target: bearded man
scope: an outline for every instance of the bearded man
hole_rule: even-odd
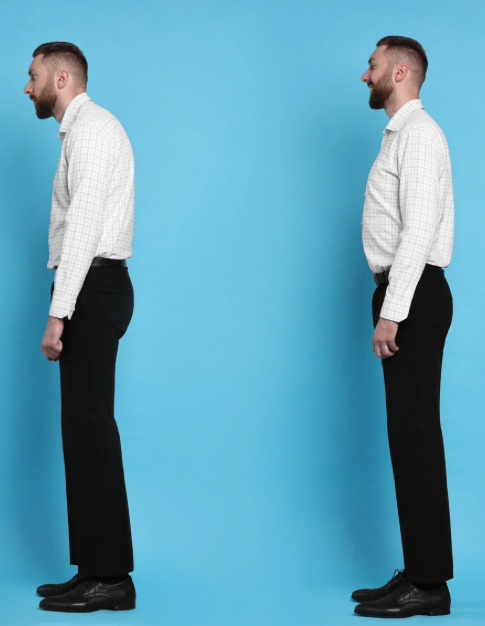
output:
[[[440,421],[440,386],[443,351],[452,316],[452,297],[444,272],[451,260],[454,231],[454,205],[450,159],[446,139],[441,129],[423,108],[418,94],[426,76],[428,61],[423,47],[416,40],[392,35],[380,40],[369,61],[369,68],[361,79],[371,89],[369,104],[372,109],[385,109],[390,120],[385,129],[380,151],[368,177],[363,217],[363,244],[368,263],[377,284],[372,303],[374,328],[373,351],[382,361],[385,385],[388,434],[395,485],[405,566],[382,588],[356,590],[351,597],[360,602],[354,612],[364,616],[396,618],[417,615],[444,615],[450,613],[451,600],[446,581],[453,577],[451,534],[444,449]]]
[[[49,268],[55,269],[47,327],[42,342],[42,351],[49,361],[60,363],[62,437],[65,467],[69,531],[70,562],[78,568],[76,575],[66,583],[41,585],[36,592],[45,598],[39,604],[43,610],[71,612],[89,612],[101,609],[125,610],[135,608],[135,589],[129,573],[133,570],[132,540],[119,434],[114,414],[115,366],[119,341],[126,331],[133,313],[134,297],[125,259],[131,256],[134,218],[134,163],[131,145],[123,127],[113,115],[93,102],[86,92],[88,64],[81,50],[71,43],[53,42],[37,47],[28,71],[30,79],[24,91],[32,99],[39,120],[54,117],[60,124],[59,136],[62,147],[54,184],[49,234]]]

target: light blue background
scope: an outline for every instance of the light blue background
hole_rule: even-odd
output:
[[[454,259],[447,274],[455,300],[455,315],[444,358],[442,418],[448,464],[456,576],[450,584],[454,602],[453,623],[483,623],[484,415],[485,409],[482,257],[485,226],[483,32],[485,5],[474,1],[382,3],[297,0],[25,1],[3,0],[0,27],[0,237],[2,268],[0,395],[0,540],[3,624],[163,624],[169,626],[304,626],[354,623],[349,595],[354,587],[383,584],[402,563],[392,473],[388,454],[381,366],[371,351],[373,282],[362,251],[360,229],[366,177],[379,148],[387,117],[368,108],[368,88],[359,82],[379,37],[398,33],[421,40],[430,58],[429,74],[421,95],[426,108],[447,134],[453,165],[457,221]],[[89,95],[120,118],[133,144],[137,171],[136,234],[130,269],[136,292],[136,314],[119,353],[117,415],[122,438],[134,538],[139,608],[134,612],[68,616],[40,612],[34,590],[39,583],[64,581],[76,572],[68,563],[67,528],[59,412],[58,366],[44,360],[39,348],[47,316],[52,275],[46,268],[51,189],[60,149],[55,120],[37,121],[32,104],[22,92],[34,47],[49,40],[74,41],[85,53],[90,64]]]

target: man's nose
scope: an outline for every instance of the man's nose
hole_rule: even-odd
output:
[[[368,69],[361,78],[361,81],[364,82],[368,82],[369,78],[368,76],[369,72]]]

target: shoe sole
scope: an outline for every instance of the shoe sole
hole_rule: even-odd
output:
[[[447,615],[451,614],[451,608],[450,606],[447,606],[443,607],[439,607],[435,609],[433,609],[427,612],[426,615],[431,616],[440,616]]]
[[[449,605],[444,607],[437,607],[421,613],[417,613],[412,615],[391,615],[373,614],[369,613],[367,614],[363,614],[355,612],[355,614],[362,617],[383,618],[405,618],[415,616],[442,616],[451,614],[451,609]]]
[[[117,611],[132,610],[136,608],[136,601],[129,601],[131,602],[117,603],[113,604],[109,606],[105,606],[96,608],[79,609],[67,608],[52,608],[40,607],[42,610],[55,612],[76,613],[85,613],[94,612],[100,610],[110,610]]]

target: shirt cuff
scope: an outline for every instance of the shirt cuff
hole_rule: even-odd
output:
[[[62,319],[66,317],[70,320],[71,319],[75,309],[75,305],[70,305],[63,302],[58,299],[56,299],[54,294],[51,304],[49,312],[49,316],[50,316]]]
[[[383,305],[380,312],[380,317],[386,319],[393,321],[398,323],[404,320],[408,317],[411,303],[407,303],[402,301],[397,301],[386,294]]]

